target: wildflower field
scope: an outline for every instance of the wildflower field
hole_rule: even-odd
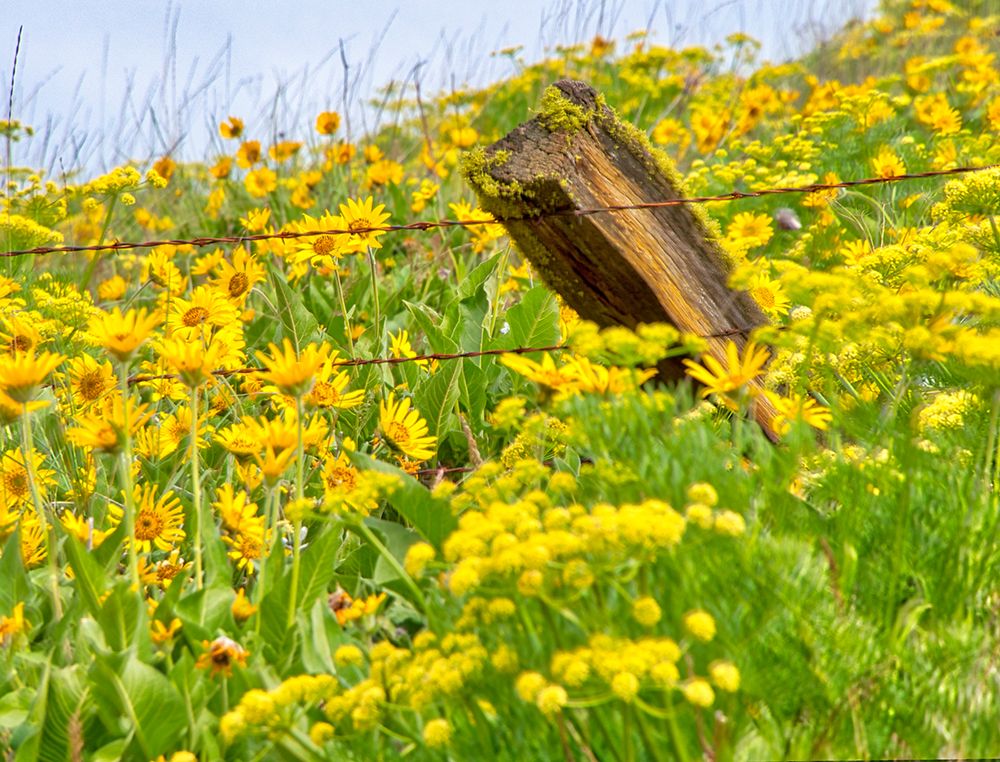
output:
[[[347,137],[341,113],[318,113],[314,133],[276,142],[238,115],[216,115],[228,153],[185,164],[167,155],[66,182],[8,165],[0,234],[0,750],[14,760],[657,760],[997,756],[1000,748],[1000,169],[700,205],[731,266],[730,286],[750,292],[770,320],[743,349],[708,357],[704,339],[663,324],[600,328],[564,305],[481,207],[467,179],[487,146],[539,112],[551,82],[568,77],[586,82],[676,164],[689,197],[1000,164],[1000,9],[994,0],[885,0],[872,21],[851,24],[797,62],[762,64],[754,39],[738,34],[716,49],[662,47],[641,34],[562,47],[535,63],[508,49],[513,75],[488,87],[430,94],[387,88],[390,117],[376,134]],[[34,248],[174,240],[174,244],[23,254]],[[764,394],[776,411],[773,443],[751,415]],[[655,370],[665,358],[682,364],[688,378],[665,384]],[[5,141],[38,139],[17,119],[0,123]],[[385,229],[444,218],[464,225]]]

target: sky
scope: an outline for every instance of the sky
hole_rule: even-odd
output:
[[[489,54],[519,44],[528,63],[553,45],[588,40],[596,34],[620,38],[637,29],[648,29],[653,40],[674,46],[716,44],[733,32],[746,32],[762,42],[761,58],[776,61],[796,56],[849,19],[871,14],[877,0],[427,0],[405,2],[322,0],[93,0],[5,0],[0,31],[0,86],[7,106],[20,27],[11,116],[35,128],[36,135],[13,146],[13,163],[58,173],[80,166],[89,174],[129,161],[165,155],[194,160],[222,151],[215,126],[232,113],[244,119],[249,133],[264,140],[304,137],[319,110],[348,112],[355,135],[375,126],[378,111],[364,106],[386,82],[419,76],[425,95],[466,84],[484,84],[514,73],[509,58]]]

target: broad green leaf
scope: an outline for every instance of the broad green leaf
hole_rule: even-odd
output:
[[[314,602],[309,611],[309,627],[303,638],[301,657],[306,671],[314,674],[323,673],[335,674],[336,670],[332,657],[334,650],[346,640],[344,632],[336,622],[325,599],[321,598]]]
[[[443,363],[434,374],[427,379],[415,393],[415,404],[420,413],[427,421],[430,435],[440,438],[449,431],[447,424],[454,411],[460,396],[459,383],[462,371],[462,361],[451,361]]]
[[[350,459],[360,469],[377,471],[398,476],[400,487],[387,499],[393,508],[427,541],[439,548],[448,535],[457,527],[457,519],[452,515],[449,504],[445,501],[432,496],[429,490],[412,477],[393,465],[377,460],[360,453],[350,453]]]
[[[285,575],[269,591],[264,597],[261,603],[259,613],[261,617],[261,631],[265,641],[273,648],[276,655],[280,658],[284,644],[289,632],[288,619],[290,575]]]
[[[106,579],[104,571],[96,560],[84,547],[76,537],[70,534],[66,538],[64,548],[67,554],[69,563],[74,573],[75,587],[95,619],[100,617],[101,609],[101,598],[105,589]]]
[[[24,687],[0,697],[0,728],[11,729],[23,723],[28,717],[30,708],[35,691],[29,687]]]
[[[21,559],[20,544],[20,527],[13,532],[4,545],[3,554],[0,558],[0,578],[2,582],[0,586],[0,614],[9,615],[17,603],[25,601],[29,590],[28,578]]]
[[[148,760],[176,746],[178,736],[186,729],[187,720],[182,697],[172,683],[162,673],[130,654],[121,659],[113,655],[96,657],[90,672],[90,685],[102,718],[111,733],[119,732],[119,720],[124,719],[134,738],[129,748],[136,747],[130,756]]]
[[[478,426],[482,421],[487,401],[487,389],[488,383],[486,373],[479,365],[468,359],[461,360],[462,368],[462,373],[459,384],[461,405],[470,417],[470,424],[474,427]]]
[[[340,533],[333,527],[320,527],[316,537],[310,537],[308,547],[302,552],[300,573],[298,585],[297,607],[301,610],[308,609],[316,598],[325,592],[333,576],[340,542]]]
[[[96,618],[101,627],[110,648],[122,652],[131,646],[140,646],[141,650],[149,650],[150,645],[147,624],[146,608],[139,594],[130,590],[128,583],[123,581],[117,584],[112,592],[103,600],[100,611]]]
[[[443,330],[443,319],[441,315],[425,304],[416,304],[404,301],[405,306],[414,320],[426,337],[429,345],[435,353],[452,353],[458,351],[458,346],[454,339]]]
[[[54,670],[49,686],[49,693],[44,725],[42,732],[39,758],[45,762],[61,762],[69,756],[69,737],[68,730],[71,718],[75,715],[80,718],[81,711],[88,694],[84,669],[80,665]]]
[[[316,336],[319,331],[319,325],[315,318],[305,306],[301,298],[285,281],[281,273],[276,269],[271,269],[269,278],[274,294],[274,303],[278,312],[277,317],[283,327],[284,333],[291,341],[295,348],[299,351],[303,350]]]
[[[117,563],[121,556],[121,552],[127,529],[124,520],[104,540],[98,547],[90,551],[94,558],[106,571],[110,571],[113,565]]]
[[[458,301],[463,301],[477,294],[483,287],[486,282],[496,269],[497,263],[501,256],[500,252],[492,257],[476,266],[458,285],[457,294]]]
[[[525,293],[520,302],[507,311],[506,320],[510,327],[509,333],[496,341],[498,348],[530,347],[539,347],[555,345],[559,341],[560,335],[558,323],[559,317],[558,305],[554,295],[545,286],[536,286]]]
[[[364,521],[371,529],[381,535],[384,546],[400,564],[404,561],[407,549],[422,538],[416,532],[395,522],[372,518],[368,517]],[[380,556],[372,580],[375,584],[381,586],[398,579],[399,575],[393,567]]]

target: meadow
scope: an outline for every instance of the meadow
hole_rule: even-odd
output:
[[[760,63],[754,39],[736,34],[716,48],[667,48],[639,34],[560,47],[536,63],[504,50],[519,73],[489,86],[430,94],[394,86],[373,96],[394,116],[377,132],[348,140],[342,113],[316,114],[314,133],[275,140],[238,115],[217,115],[225,153],[185,164],[166,154],[87,178],[56,179],[7,162],[0,240],[0,751],[15,760],[636,760],[989,757],[1000,753],[1000,228],[1000,43],[1000,10],[992,0],[885,0],[872,21],[852,23],[796,62]],[[690,197],[979,166],[965,174],[699,205],[731,268],[730,285],[749,292],[770,319],[744,351],[708,358],[703,339],[664,324],[601,328],[573,312],[539,277],[469,188],[480,150],[539,112],[547,86],[565,76],[587,82],[676,165]],[[775,408],[773,443],[750,414],[762,394]],[[666,385],[654,373],[662,359],[683,360],[688,379]],[[0,123],[6,144],[38,137],[15,118]],[[386,229],[447,218],[463,225]]]

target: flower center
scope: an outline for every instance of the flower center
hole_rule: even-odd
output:
[[[764,308],[771,308],[775,306],[775,300],[773,292],[769,289],[761,287],[753,288],[752,295],[757,302]]]
[[[313,249],[316,254],[322,256],[326,256],[332,254],[336,249],[336,241],[333,236],[323,235],[317,238],[313,243]]]
[[[354,233],[365,231],[372,227],[371,221],[366,218],[359,218],[349,222],[347,229]]]
[[[249,284],[249,280],[246,274],[242,272],[237,272],[230,278],[228,285],[228,290],[230,297],[235,298],[240,296],[247,291]]]
[[[25,497],[28,491],[27,478],[27,474],[25,470],[19,467],[14,467],[17,469],[4,474],[4,481],[7,491],[11,494],[17,497]]]
[[[136,516],[135,525],[135,532],[138,539],[146,541],[156,539],[160,534],[163,528],[163,523],[161,519],[154,511],[147,510],[143,510]]]
[[[209,317],[209,311],[203,307],[193,307],[185,312],[182,318],[183,324],[188,327],[192,327],[206,322]]]
[[[33,343],[29,336],[22,335],[14,335],[10,341],[10,350],[12,354],[20,351],[25,352],[29,350],[33,347]]]
[[[83,399],[89,402],[96,400],[104,390],[104,380],[100,372],[96,370],[85,372],[79,379],[79,392]]]
[[[388,425],[387,436],[396,444],[401,447],[406,445],[410,439],[410,432],[406,426],[398,422],[393,421]]]

